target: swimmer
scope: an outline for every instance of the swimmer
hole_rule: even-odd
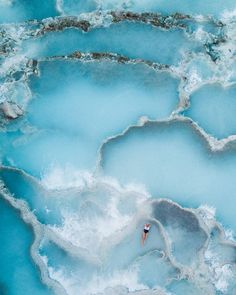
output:
[[[147,238],[151,225],[152,224],[145,224],[144,227],[142,235],[142,245],[144,245],[144,243]]]

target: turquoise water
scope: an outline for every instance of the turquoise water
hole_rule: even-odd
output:
[[[235,196],[233,192],[235,175],[234,166],[235,168],[236,154],[234,149],[223,152],[210,152],[206,142],[193,129],[190,123],[185,123],[173,122],[171,123],[151,123],[141,128],[131,129],[124,137],[112,141],[106,145],[103,151],[104,155],[102,165],[106,173],[121,180],[123,182],[143,183],[152,194],[157,197],[162,196],[174,199],[182,204],[188,204],[191,206],[206,203],[216,208],[222,207],[219,213],[225,222],[232,227],[234,224],[234,209],[232,205],[234,201]],[[227,202],[222,203],[222,198],[226,198]]]
[[[47,18],[47,17],[59,15],[55,7],[55,4],[53,0],[45,1],[44,0],[42,4],[35,0],[31,1],[27,0],[20,1],[20,0],[15,1],[7,0],[2,0],[0,3],[0,23],[8,23],[19,22],[36,19],[40,19]]]
[[[110,295],[143,294],[174,295],[236,295],[235,192],[236,162],[235,135],[235,43],[236,2],[231,0],[214,2],[198,1],[140,1],[92,0],[22,1],[0,0],[0,185],[0,231],[1,235],[0,258],[0,294]],[[147,239],[142,245],[143,227],[146,222],[152,224]]]
[[[53,293],[47,289],[40,280],[40,273],[30,256],[30,246],[34,238],[31,228],[22,221],[19,213],[10,207],[5,201],[1,199],[0,202],[1,226],[0,224],[1,242],[1,277],[0,290],[1,294],[25,294],[25,291],[38,295],[41,294],[49,295]]]
[[[50,33],[40,38],[39,37],[25,42],[25,50],[31,58],[37,58],[47,56],[62,55],[66,55],[74,51],[78,50],[82,52],[112,52],[133,58],[140,58],[169,65],[178,63],[185,51],[187,52],[199,47],[201,50],[201,44],[187,39],[182,29],[173,29],[165,31],[147,24],[128,22],[122,22],[103,28],[96,28],[86,33],[73,29],[68,29],[61,32],[56,32]],[[170,54],[175,51],[175,54]]]
[[[52,163],[63,165],[70,163],[74,165],[79,169],[92,169],[96,162],[97,152],[104,139],[108,137],[121,132],[130,124],[136,124],[141,116],[145,116],[152,119],[168,117],[178,104],[178,80],[165,73],[158,73],[144,65],[126,65],[112,64],[107,62],[101,63],[89,63],[56,61],[42,63],[40,78],[34,76],[30,82],[33,98],[28,107],[27,124],[38,127],[36,132],[25,135],[25,140],[17,143],[3,152],[5,158],[9,158],[16,163],[17,167],[21,168],[36,175],[49,168]],[[36,112],[40,108],[43,112]],[[15,143],[18,140],[14,138]]]
[[[188,0],[168,1],[168,2],[161,0],[156,1],[152,0],[149,0],[144,3],[140,0],[130,1],[124,0],[120,1],[112,0],[106,0],[98,1],[90,0],[83,2],[72,0],[62,0],[60,7],[64,14],[73,15],[73,14],[78,15],[81,13],[94,11],[94,10],[99,8],[105,10],[105,9],[112,10],[118,9],[121,10],[125,9],[134,11],[143,12],[151,11],[164,13],[168,14],[175,13],[180,11],[186,14],[202,14],[219,16],[223,10],[233,10],[235,7],[235,3],[231,0],[223,1],[221,0],[216,2],[206,3],[205,1],[201,0],[197,2],[195,1],[190,4]]]
[[[190,117],[206,130],[210,134],[215,137],[220,139],[225,138],[236,133],[235,124],[235,117],[236,103],[235,98],[236,90],[235,86],[224,88],[222,86],[215,84],[217,85],[210,85],[204,86],[193,94],[191,98],[191,108],[187,110],[185,114]],[[206,109],[205,105],[209,106]]]

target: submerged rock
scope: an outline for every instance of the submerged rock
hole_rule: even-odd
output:
[[[6,101],[0,104],[0,109],[4,116],[8,119],[14,119],[18,118],[18,117],[23,115],[23,110],[15,103]]]
[[[44,34],[50,31],[59,31],[64,30],[64,29],[73,27],[76,28],[81,29],[86,32],[88,31],[91,26],[91,24],[86,20],[79,20],[78,18],[74,17],[65,17],[63,18],[59,18],[50,22],[50,21],[43,24],[41,29],[39,30],[37,34],[40,35]]]

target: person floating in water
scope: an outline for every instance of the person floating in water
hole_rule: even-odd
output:
[[[142,245],[144,245],[144,243],[147,238],[151,225],[152,224],[145,224],[144,227],[142,235]]]

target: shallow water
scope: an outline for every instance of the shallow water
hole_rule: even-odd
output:
[[[34,294],[42,294],[49,295],[53,293],[44,286],[40,280],[39,275],[39,271],[33,262],[30,256],[30,246],[34,238],[32,233],[32,229],[22,221],[19,212],[9,206],[5,201],[1,199],[0,202],[1,226],[0,224],[1,242],[1,249],[0,253],[1,263],[1,277],[0,290],[1,294],[25,294],[26,289]]]
[[[193,93],[191,97],[191,108],[187,110],[185,114],[190,117],[197,122],[210,134],[216,137],[221,139],[235,134],[235,115],[236,101],[235,99],[236,89],[234,86],[226,88],[222,88],[222,86],[215,84],[204,86],[200,89]],[[209,106],[206,108],[205,106]]]
[[[40,38],[25,41],[24,50],[30,58],[41,58],[46,56],[67,55],[74,51],[78,50],[82,52],[112,52],[133,58],[140,58],[165,64],[172,65],[178,63],[184,53],[198,48],[202,51],[201,44],[188,39],[183,30],[179,29],[172,29],[165,31],[147,24],[128,22],[123,22],[121,23],[113,24],[108,27],[95,28],[87,33],[85,33],[75,29],[68,29],[61,32],[52,32]],[[175,54],[171,54],[174,50]]]
[[[1,0],[0,3],[0,23],[8,23],[19,22],[36,19],[40,19],[47,18],[47,17],[59,15],[55,7],[55,4],[53,0],[45,1],[42,6],[37,0],[30,1],[28,0],[19,1],[21,0],[14,1],[10,0]]]
[[[207,204],[216,208],[221,207],[219,214],[223,215],[223,219],[232,227],[234,224],[234,209],[232,205],[235,196],[233,192],[235,175],[234,166],[235,166],[236,154],[234,149],[223,152],[210,152],[209,147],[204,139],[193,130],[190,123],[173,122],[155,123],[147,124],[143,127],[130,129],[124,136],[109,142],[103,149],[102,154],[104,155],[102,165],[106,174],[110,175],[125,183],[132,182],[145,184],[147,189],[156,197],[162,196],[174,199],[182,204],[195,205],[206,202]],[[222,204],[222,198],[227,198],[228,201]]]
[[[0,268],[0,294],[65,294],[70,295],[137,294],[176,295],[185,294],[236,295],[235,193],[236,161],[235,139],[235,60],[236,54],[235,26],[236,18],[234,1],[203,2],[171,1],[142,1],[90,0],[86,1],[62,0],[44,2],[0,0],[0,182],[0,229],[1,235]],[[152,224],[145,245],[140,244],[144,223]]]

